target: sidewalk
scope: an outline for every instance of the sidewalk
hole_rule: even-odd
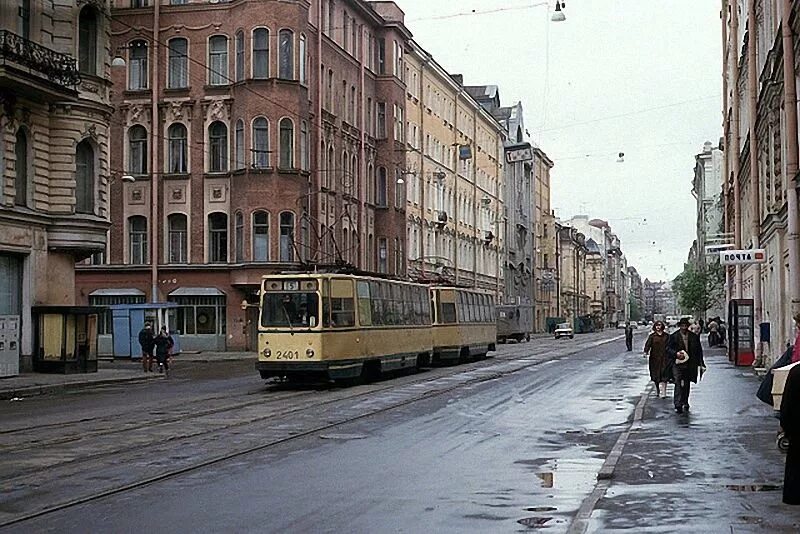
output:
[[[179,363],[183,362],[198,363],[206,363],[230,361],[248,360],[257,361],[257,352],[203,352],[183,352],[174,356],[174,360]]]
[[[800,528],[800,510],[781,504],[785,456],[777,449],[775,440],[778,424],[771,407],[755,398],[760,379],[751,368],[731,366],[721,349],[708,349],[705,356],[708,372],[700,383],[692,386],[690,414],[676,415],[671,400],[656,398],[651,386],[640,423],[635,423],[615,470],[611,484],[595,507],[589,522],[589,532],[615,532],[632,529],[637,532],[798,532]]]

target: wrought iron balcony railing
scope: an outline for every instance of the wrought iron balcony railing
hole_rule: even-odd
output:
[[[0,30],[0,59],[13,61],[40,73],[50,81],[63,86],[74,87],[78,85],[81,80],[78,70],[76,59],[68,55],[57,52],[6,30]]]

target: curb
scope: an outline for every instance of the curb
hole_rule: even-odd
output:
[[[22,387],[8,390],[0,390],[0,400],[9,400],[16,397],[32,397],[70,390],[81,389],[88,389],[97,386],[101,386],[124,383],[127,384],[137,383],[160,379],[165,379],[162,374],[157,376],[148,376],[112,379],[112,378],[89,382],[73,382]]]

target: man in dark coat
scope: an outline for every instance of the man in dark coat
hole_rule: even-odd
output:
[[[154,333],[150,322],[146,322],[143,328],[138,335],[138,341],[140,345],[142,353],[142,361],[144,372],[152,372],[153,361],[154,357],[153,353],[154,345]]]
[[[780,409],[780,416],[781,426],[789,442],[786,458],[783,493],[783,503],[800,506],[800,365],[795,365],[790,371],[787,377],[783,393]]]
[[[674,405],[677,413],[682,413],[689,410],[689,395],[691,382],[697,382],[698,374],[698,368],[705,372],[705,364],[703,358],[702,344],[699,336],[689,330],[690,323],[686,317],[678,322],[679,330],[671,334],[667,343],[666,352],[667,358],[672,366],[675,384],[674,393]]]
[[[625,339],[627,351],[632,351],[633,337],[633,328],[630,322],[628,321],[625,328]]]

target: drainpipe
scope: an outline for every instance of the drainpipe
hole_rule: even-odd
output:
[[[786,116],[786,128],[788,191],[787,199],[789,275],[790,311],[792,316],[800,312],[800,242],[798,214],[798,188],[800,184],[797,180],[798,166],[798,126],[794,44],[792,30],[789,21],[791,14],[791,0],[781,0],[782,18],[783,61],[784,83],[784,104]],[[792,324],[787,317],[787,323]]]
[[[739,57],[738,38],[739,17],[736,3],[731,6],[731,40],[728,51],[729,61],[733,62],[732,68],[733,78],[730,84],[733,89],[732,93],[731,136],[730,158],[731,164],[730,172],[733,179],[733,198],[734,218],[733,222],[734,242],[736,249],[742,249],[741,226],[741,190],[739,181],[741,148],[740,143],[740,124],[741,104],[738,88],[739,71],[738,64]],[[733,298],[742,298],[743,275],[741,266],[737,265],[734,269],[735,275]]]
[[[758,143],[756,130],[757,112],[757,93],[758,83],[756,47],[756,14],[755,6],[756,0],[751,0],[748,4],[748,44],[747,48],[748,60],[748,85],[749,115],[750,186],[751,191],[750,200],[752,207],[752,216],[750,222],[751,247],[755,249],[760,247],[760,186],[758,172]],[[761,291],[761,264],[756,264],[752,266],[754,270],[753,279],[754,323],[754,340],[756,349],[755,362],[759,367],[763,358],[763,350],[761,346],[759,326],[763,320],[763,307]]]
[[[360,116],[360,139],[359,158],[360,174],[363,178],[358,185],[359,189],[356,193],[359,199],[359,229],[358,234],[361,242],[359,260],[363,269],[367,269],[367,259],[371,251],[367,251],[368,245],[368,236],[366,205],[366,180],[372,179],[367,175],[366,150],[366,121],[365,74],[367,57],[364,51],[368,49],[365,40],[365,31],[363,27],[360,36],[361,57],[359,59],[361,66],[359,73],[361,111]],[[405,251],[408,256],[407,237],[404,237],[401,243],[406,242]],[[407,236],[408,233],[406,229],[407,221],[404,220],[403,232]],[[403,268],[405,271],[406,258],[402,258]],[[405,194],[405,202],[409,200]],[[406,164],[404,160],[403,172]],[[403,273],[395,273],[399,276]],[[395,188],[399,185],[395,183]],[[323,57],[319,54],[318,58]]]
[[[154,6],[152,57],[153,68],[151,71],[152,75],[151,94],[151,119],[150,138],[151,164],[151,248],[151,303],[159,302],[158,288],[159,236],[160,225],[158,208],[159,200],[159,179],[161,175],[158,171],[158,157],[160,144],[156,132],[159,127],[159,118],[158,108],[160,84],[159,80],[160,64],[159,40],[160,36],[160,2],[156,1]]]
[[[316,162],[316,183],[313,188],[309,178],[306,204],[310,210],[312,201],[316,204],[316,213],[313,219],[307,214],[309,218],[308,224],[315,224],[317,228],[317,242],[314,250],[308,252],[321,261],[323,257],[323,240],[328,238],[323,228],[323,221],[321,220],[322,194],[311,195],[312,193],[321,191],[321,187],[324,183],[323,172],[329,172],[326,168],[325,160],[327,153],[320,150],[321,142],[324,138],[325,133],[323,125],[323,92],[324,80],[326,73],[321,70],[322,46],[325,23],[323,16],[322,2],[318,2],[317,46],[316,63],[314,67],[316,72],[316,125],[317,137],[314,141],[314,149],[317,155]],[[327,227],[327,213],[325,224]]]
[[[726,136],[724,159],[723,160],[724,165],[722,189],[723,201],[723,227],[725,232],[729,232],[731,223],[728,215],[729,203],[731,200],[728,189],[728,182],[731,154],[731,148],[728,144],[727,139],[727,135],[730,131],[730,123],[728,117],[729,104],[728,95],[728,76],[730,60],[727,53],[728,44],[727,21],[727,0],[722,0],[721,18],[723,62],[722,82],[723,92],[723,131]],[[725,303],[729,302],[732,297],[730,285],[730,268],[725,266]]]

